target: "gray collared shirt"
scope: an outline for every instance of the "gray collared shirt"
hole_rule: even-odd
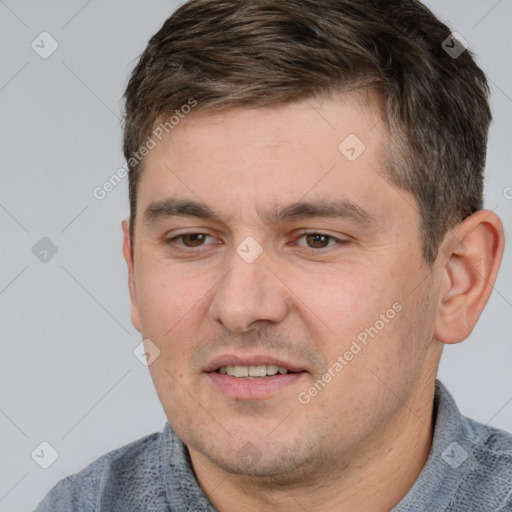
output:
[[[35,512],[85,511],[106,512],[122,511],[159,512],[215,512],[194,476],[187,449],[166,422],[162,433],[152,434],[104,455],[78,473],[59,482],[38,506]],[[435,424],[433,442],[426,465],[413,486],[392,512],[512,512],[512,434],[476,422],[461,415],[452,397],[443,385],[437,380],[434,404]]]

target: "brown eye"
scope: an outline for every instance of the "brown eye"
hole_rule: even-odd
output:
[[[338,238],[326,233],[313,231],[299,233],[297,238],[293,242],[298,246],[308,249],[312,249],[319,253],[330,249],[340,248],[350,242],[346,237]]]
[[[204,241],[207,235],[206,234],[198,233],[192,233],[188,234],[185,234],[180,236],[179,238],[181,238],[183,242],[183,244],[187,247],[197,247],[201,245]]]
[[[180,253],[184,255],[190,255],[202,252],[206,249],[208,245],[220,245],[223,243],[208,233],[196,232],[192,232],[188,233],[182,233],[166,240],[164,244],[171,248],[172,252],[177,254]]]
[[[307,233],[306,238],[308,245],[312,248],[324,248],[328,246],[329,239],[332,238],[325,235],[317,234],[308,234]]]

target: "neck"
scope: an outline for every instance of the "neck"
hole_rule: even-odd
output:
[[[287,475],[285,479],[239,475],[225,473],[200,453],[190,449],[191,460],[199,483],[210,501],[219,512],[237,512],[241,509],[258,511],[271,510],[278,512],[305,510],[309,512],[332,510],[343,512],[358,511],[386,512],[398,504],[412,486],[426,463],[432,442],[433,426],[432,415],[434,384],[428,385],[418,389],[389,422],[378,429],[372,439],[367,439],[350,454],[344,454],[337,466],[321,464],[298,470],[296,475]]]

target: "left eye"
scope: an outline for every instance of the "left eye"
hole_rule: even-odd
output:
[[[341,242],[341,241],[331,236],[320,233],[304,233],[299,236],[297,240],[304,239],[306,240],[306,243],[309,248],[318,249],[322,249],[335,244]]]

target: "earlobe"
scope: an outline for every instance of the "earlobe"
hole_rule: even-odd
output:
[[[138,309],[136,288],[135,281],[135,273],[134,254],[129,226],[130,225],[128,220],[122,220],[123,240],[123,253],[128,269],[128,283],[131,302],[131,313],[132,323],[137,330],[141,333],[141,328],[140,317]]]
[[[441,283],[435,334],[435,338],[445,343],[457,343],[467,338],[473,329],[489,298],[496,279],[503,252],[504,244],[503,226],[498,216],[490,211],[480,210],[467,218],[447,234],[438,258],[441,265]]]

